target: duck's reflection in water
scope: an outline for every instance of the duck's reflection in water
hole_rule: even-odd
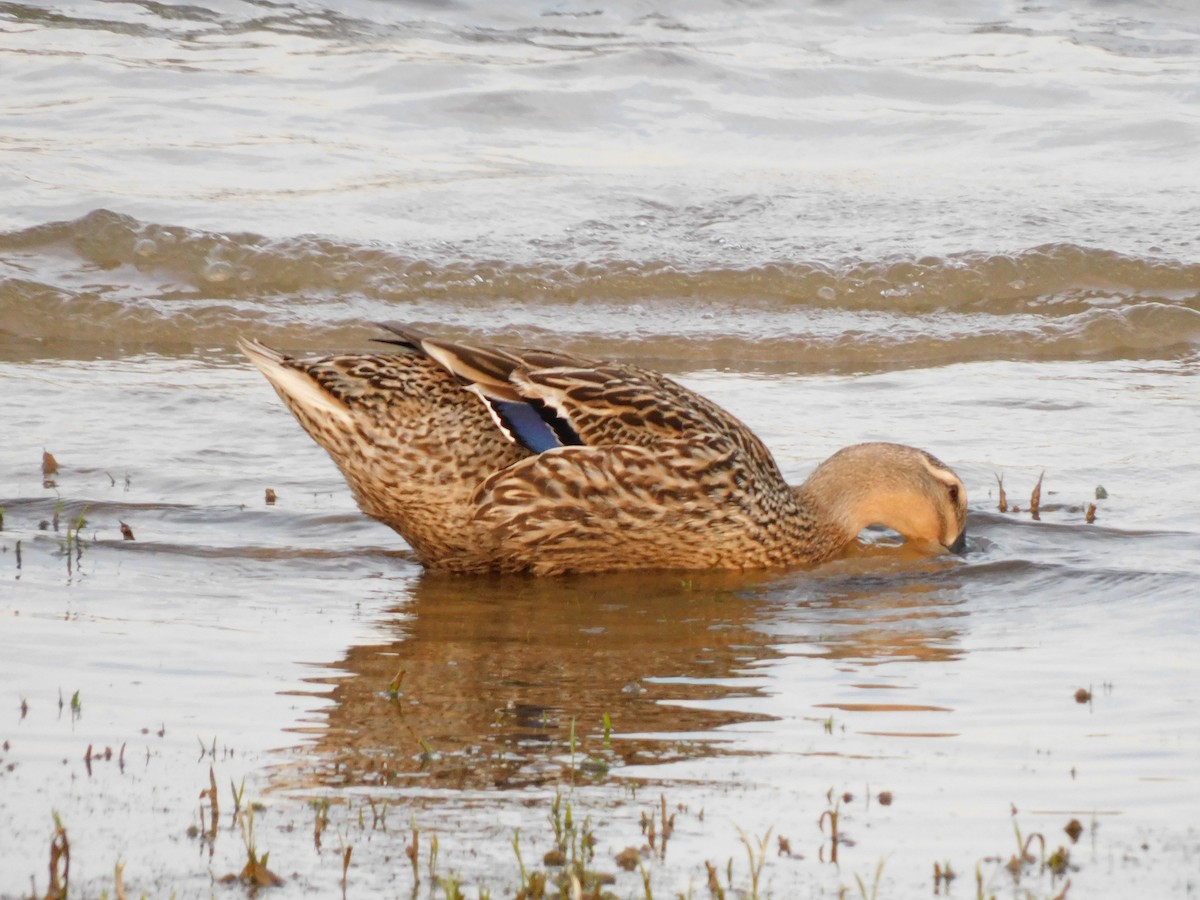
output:
[[[758,662],[801,653],[873,659],[893,651],[907,658],[945,658],[955,640],[955,620],[943,618],[937,591],[909,589],[871,593],[869,587],[766,575],[649,573],[538,581],[524,578],[462,578],[423,574],[386,627],[395,633],[390,642],[352,647],[322,682],[332,703],[312,732],[305,764],[281,774],[289,787],[422,786],[452,789],[525,786],[561,780],[573,766],[576,779],[599,779],[622,766],[737,751],[713,732],[721,726],[771,717],[747,712],[737,700],[779,692]],[[813,628],[836,631],[833,640]]]
[[[776,648],[787,654],[846,661],[862,667],[899,662],[952,662],[963,657],[961,634],[967,614],[959,583],[936,570],[924,573],[912,573],[903,578],[853,575],[825,579],[818,589],[801,598],[785,599],[765,625],[780,637]]]

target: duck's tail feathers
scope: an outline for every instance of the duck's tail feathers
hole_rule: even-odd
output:
[[[252,361],[272,385],[288,407],[309,417],[319,414],[329,415],[347,427],[351,425],[351,413],[343,403],[323,388],[308,374],[300,368],[291,365],[292,359],[258,341],[239,338],[238,344],[243,353]]]

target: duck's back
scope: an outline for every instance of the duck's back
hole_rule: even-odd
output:
[[[545,573],[643,568],[741,568],[791,564],[810,527],[767,449],[752,432],[722,408],[664,376],[635,367],[555,353],[444,342],[402,326],[390,326],[397,353],[291,359],[255,343],[243,346],[311,436],[330,453],[349,483],[362,510],[400,532],[427,566],[460,571],[526,571]]]

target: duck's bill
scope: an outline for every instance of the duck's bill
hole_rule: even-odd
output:
[[[967,546],[967,540],[966,529],[963,530],[952,544],[946,546],[946,549],[955,554],[962,556],[966,554]]]

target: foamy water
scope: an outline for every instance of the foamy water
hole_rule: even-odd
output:
[[[750,850],[769,829],[760,895],[833,896],[881,873],[880,897],[928,894],[934,862],[953,865],[952,895],[1015,894],[1180,897],[1196,891],[1200,762],[1197,643],[1200,248],[1200,18],[1188,4],[1087,3],[1069,12],[1009,4],[688,6],[563,4],[508,10],[485,4],[94,4],[0,5],[0,382],[0,708],[0,896],[44,895],[55,812],[71,836],[71,894],[112,894],[119,859],[130,894],[210,896],[247,855],[231,814],[237,785],[258,802],[256,839],[286,883],[273,897],[341,891],[345,846],[354,846],[346,893],[411,893],[411,824],[421,829],[419,894],[442,896],[438,876],[507,897],[519,886],[513,829],[531,870],[554,843],[548,818],[556,791],[595,827],[598,869],[615,873],[617,896],[644,896],[642,873],[616,868],[615,854],[639,846],[654,892],[707,894],[709,861],[727,890],[751,891]],[[233,348],[241,334],[290,350],[369,348],[374,322],[394,318],[448,333],[627,359],[665,370],[734,411],[763,437],[792,481],[842,445],[881,438],[925,446],[962,474],[971,499],[969,556],[929,561],[877,544],[815,572],[741,577],[456,580],[422,574],[397,535],[359,515],[336,471]],[[1070,853],[1064,872],[1029,862],[1013,877],[1014,826]],[[666,850],[643,826],[667,807],[677,818]],[[210,766],[219,791],[219,828],[204,822]],[[1041,518],[1028,515],[1029,493],[1044,470]],[[332,803],[319,841],[314,796]],[[998,511],[998,474],[1018,512]],[[42,476],[42,450],[55,454],[59,472]],[[831,842],[829,811],[838,811],[843,841]]]

